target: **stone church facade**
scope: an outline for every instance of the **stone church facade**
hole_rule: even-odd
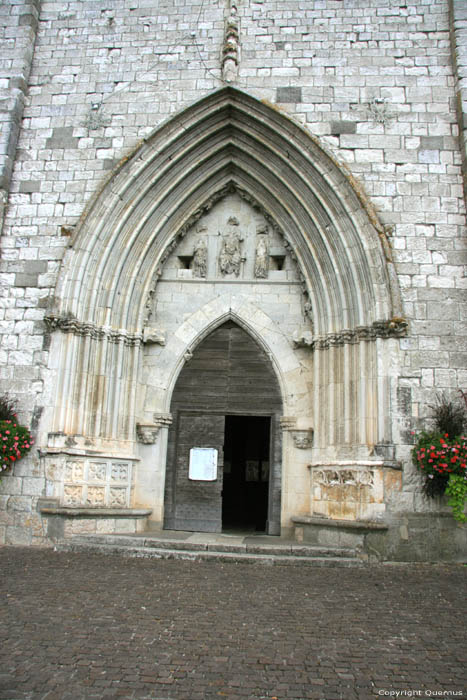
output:
[[[33,428],[36,448],[0,483],[0,543],[46,545],[56,538],[83,532],[136,532],[147,528],[218,532],[234,527],[300,537],[312,527],[360,528],[379,558],[421,560],[466,558],[467,531],[452,520],[443,500],[426,500],[410,457],[414,430],[426,427],[437,391],[453,397],[467,385],[465,306],[465,228],[467,96],[467,11],[462,0],[215,0],[113,0],[9,0],[1,5],[1,149],[2,236],[0,390],[16,398],[22,421]]]

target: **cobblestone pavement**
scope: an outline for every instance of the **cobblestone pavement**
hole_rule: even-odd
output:
[[[19,548],[0,548],[2,583],[0,630],[0,700],[31,699],[63,700],[125,698],[142,700],[297,699],[347,700],[384,697],[467,697],[467,657],[465,632],[467,567],[418,565],[378,566],[360,569],[326,569],[168,560],[142,560],[90,554],[71,554]]]

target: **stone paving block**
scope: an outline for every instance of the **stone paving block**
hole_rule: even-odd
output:
[[[131,560],[113,556],[62,553],[5,546],[0,549],[0,564],[4,581],[0,607],[0,699],[5,700],[73,700],[93,698],[134,698],[138,700],[186,700],[226,697],[252,700],[365,699],[383,697],[404,689],[419,692],[420,697],[434,696],[435,691],[461,697],[467,682],[463,640],[466,605],[464,567],[416,565],[382,566],[342,570],[158,560]]]
[[[338,161],[344,161],[384,223],[394,224],[390,242],[401,293],[403,314],[411,320],[411,338],[400,342],[401,362],[423,374],[425,389],[443,368],[456,374],[432,389],[462,386],[466,361],[459,343],[454,343],[441,355],[419,335],[425,291],[435,291],[432,302],[442,308],[443,295],[462,289],[466,283],[459,250],[466,222],[461,155],[465,155],[467,48],[466,13],[464,0],[411,0],[407,4],[355,0],[350,8],[332,0],[309,3],[292,0],[272,0],[238,4],[240,39],[238,89],[270,102],[315,134]],[[2,292],[16,315],[5,318],[21,319],[34,294],[43,293],[40,308],[48,308],[55,291],[59,267],[65,249],[62,228],[73,226],[104,182],[104,174],[156,126],[219,86],[219,65],[225,22],[225,4],[168,3],[155,14],[152,0],[134,0],[129,7],[121,0],[104,9],[96,3],[40,3],[33,0],[17,0],[0,5],[5,44],[0,82],[1,98],[0,182],[6,196],[3,250]],[[2,378],[2,391],[13,385],[29,406],[53,406],[40,387],[53,387],[53,376],[38,352],[16,352],[37,346],[44,329],[19,326],[14,330],[21,343],[6,337],[0,358],[13,372]],[[432,324],[430,334],[451,338],[466,300],[457,296],[445,317],[445,325]],[[40,369],[40,381],[29,385],[19,382],[20,368]],[[425,243],[430,250],[451,250],[452,258],[428,260]],[[406,418],[415,420],[424,403],[417,399]],[[47,270],[33,265],[38,260],[51,263]],[[394,433],[398,433],[398,416],[394,416]],[[19,260],[21,267],[7,267]]]

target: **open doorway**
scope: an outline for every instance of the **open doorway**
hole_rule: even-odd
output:
[[[282,401],[279,386],[270,358],[248,333],[233,322],[227,321],[202,340],[180,372],[173,391],[170,411],[174,418],[168,434],[164,527],[168,529],[201,532],[219,532],[230,529],[257,530],[273,535],[280,534],[282,446],[279,418],[282,414]],[[215,480],[189,478],[190,451],[194,448],[216,449],[218,454],[218,468]]]
[[[265,532],[268,510],[271,417],[265,416],[227,415],[225,421],[224,461],[222,507],[222,530],[237,529]]]

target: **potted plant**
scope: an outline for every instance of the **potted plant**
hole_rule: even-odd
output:
[[[445,494],[449,497],[448,504],[452,509],[454,518],[460,522],[466,522],[467,518],[464,512],[464,507],[467,496],[467,438],[464,432],[467,422],[467,412],[465,406],[441,396],[437,398],[437,404],[433,407],[434,419],[434,427],[432,431],[423,431],[417,436],[416,443],[412,451],[413,462],[420,470],[424,476],[423,492],[429,497],[434,498]],[[465,402],[467,395],[461,392]]]
[[[29,429],[21,425],[17,422],[17,418],[14,406],[8,396],[4,395],[0,397],[0,474],[7,472],[11,469],[15,462],[21,459],[31,448],[34,442],[31,436]]]

